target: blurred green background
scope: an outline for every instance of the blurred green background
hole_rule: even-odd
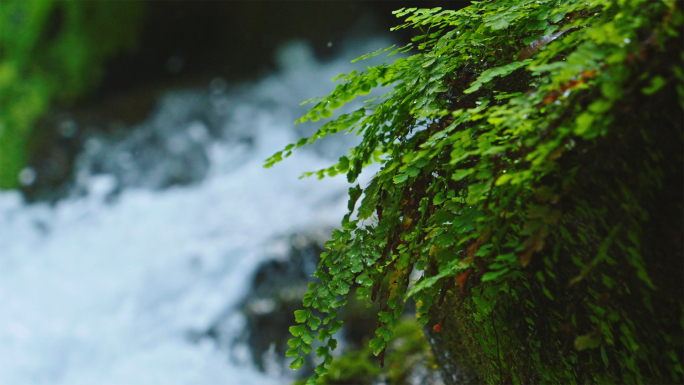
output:
[[[0,1],[0,188],[4,189],[18,187],[20,170],[25,166],[32,151],[30,137],[37,120],[54,104],[68,105],[96,85],[102,76],[102,65],[105,59],[122,50],[134,48],[144,13],[143,3],[133,2],[92,1],[16,0]]]

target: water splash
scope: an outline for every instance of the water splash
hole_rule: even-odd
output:
[[[264,159],[305,134],[310,134],[316,126],[293,127],[291,122],[304,112],[298,101],[328,93],[333,86],[328,80],[350,69],[349,59],[390,43],[383,40],[371,40],[346,52],[343,58],[323,64],[316,61],[307,46],[296,42],[285,48],[280,57],[283,70],[252,85],[230,86],[215,80],[208,89],[170,93],[162,101],[156,114],[148,121],[122,135],[91,137],[78,158],[72,194],[52,206],[45,203],[26,204],[16,190],[0,194],[0,384],[281,384],[289,381],[257,372],[251,364],[235,365],[209,341],[191,342],[187,331],[206,329],[215,318],[235,306],[246,293],[254,268],[266,258],[265,246],[275,236],[313,228],[335,226],[345,213],[347,184],[344,178],[297,180],[301,173],[329,166],[351,142],[339,139],[320,142],[316,147],[299,151],[287,162],[270,169],[262,169]],[[241,323],[239,313],[234,313],[236,334]]]

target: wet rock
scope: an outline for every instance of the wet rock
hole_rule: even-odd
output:
[[[247,326],[244,332],[235,342],[245,341],[251,350],[253,361],[261,370],[265,369],[264,354],[273,348],[278,358],[276,360],[282,363],[287,346],[287,341],[291,336],[288,331],[289,327],[295,324],[294,311],[302,308],[301,299],[307,290],[307,284],[313,280],[312,276],[317,266],[320,254],[323,250],[323,239],[312,235],[296,235],[291,238],[291,249],[286,260],[272,260],[262,265],[257,271],[253,280],[253,290],[244,301],[240,308],[247,320]]]
[[[315,232],[294,235],[275,241],[267,250],[274,258],[262,264],[256,271],[253,277],[251,290],[238,308],[244,319],[244,330],[235,336],[235,315],[227,313],[218,319],[206,330],[194,335],[195,339],[209,338],[215,341],[219,347],[229,349],[232,359],[239,361],[245,353],[244,347],[249,347],[249,358],[261,371],[280,373],[284,371],[291,372],[287,367],[289,360],[285,358],[285,352],[289,347],[286,342],[292,337],[289,332],[289,327],[295,324],[294,311],[302,308],[302,297],[306,293],[308,283],[313,281],[313,274],[317,267],[324,244],[332,230],[328,229]],[[364,301],[357,300],[353,294],[348,304],[339,314],[345,325],[338,334],[339,346],[338,351],[359,349],[365,346],[374,335],[378,309],[366,307]],[[302,370],[290,374],[305,377],[313,373],[313,354]]]
[[[228,350],[232,359],[238,361],[244,360],[244,354],[248,355],[247,359],[263,372],[282,371],[286,366],[284,361],[287,341],[291,336],[288,330],[295,323],[294,312],[302,307],[302,298],[317,266],[326,238],[330,231],[323,231],[294,235],[276,240],[265,249],[267,253],[273,255],[273,259],[263,263],[254,273],[251,290],[238,307],[243,325],[242,332],[235,334],[235,314],[228,312],[219,318],[206,330],[196,335],[196,339],[208,338],[214,340],[219,347]],[[246,353],[244,346],[249,347]]]

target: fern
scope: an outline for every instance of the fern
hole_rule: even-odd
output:
[[[505,368],[511,381],[533,382],[529,369],[511,370],[518,364],[502,358],[499,343],[517,349],[520,341],[531,344],[525,359],[536,375],[554,383],[636,381],[668,375],[675,381],[682,381],[681,344],[659,331],[645,332],[627,307],[605,305],[604,291],[617,298],[627,298],[631,290],[642,293],[645,302],[659,289],[648,271],[642,246],[644,205],[627,176],[616,176],[612,201],[630,202],[619,212],[608,214],[577,190],[590,167],[580,161],[580,151],[598,152],[606,139],[620,137],[623,128],[615,123],[631,99],[650,97],[676,87],[679,109],[684,103],[681,46],[682,5],[673,0],[480,1],[459,11],[410,8],[394,12],[405,20],[398,28],[421,28],[412,45],[394,50],[412,50],[412,56],[337,77],[338,85],[330,95],[308,101],[314,106],[298,122],[331,118],[333,110],[378,86],[393,86],[391,93],[324,124],[314,135],[289,146],[266,161],[267,168],[291,154],[293,150],[340,131],[354,132],[364,139],[335,165],[308,175],[331,176],[344,172],[352,184],[366,165],[377,161],[383,165],[367,186],[350,188],[349,213],[329,242],[303,304],[305,309],[297,311],[287,356],[295,358],[290,367],[298,370],[317,337],[321,344],[314,353],[322,359],[308,383],[313,384],[327,372],[337,341],[332,337],[343,325],[336,317],[354,284],[369,301],[381,303],[376,336],[369,344],[381,359],[403,312],[405,299],[412,296],[418,304],[418,321],[434,324],[435,333],[449,326],[430,318],[445,296],[459,296],[469,327],[494,370],[482,374],[488,382],[502,382]],[[652,172],[640,174],[640,186],[657,191],[663,183],[664,156],[646,145]],[[537,329],[561,334],[572,327],[575,350],[568,353],[555,344],[546,358]],[[524,340],[498,333],[494,347],[495,326],[510,327],[507,315],[522,300]],[[681,303],[667,299],[676,308],[675,335],[681,335]],[[548,306],[546,326],[534,325],[542,302]],[[586,304],[571,314],[561,314],[572,301]],[[664,68],[651,65],[651,55],[668,64]],[[423,275],[414,283],[409,278],[414,269]],[[600,183],[602,176],[589,174],[591,180]],[[602,370],[596,369],[595,361],[606,363]],[[626,275],[637,280],[624,285]]]

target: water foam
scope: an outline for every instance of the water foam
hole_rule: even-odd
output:
[[[179,92],[166,96],[155,116],[119,141],[108,137],[93,138],[79,158],[74,194],[52,206],[44,203],[26,204],[16,191],[0,192],[0,384],[164,384],[282,384],[288,379],[270,377],[255,370],[250,363],[236,364],[208,341],[193,342],[186,336],[189,330],[201,330],[243,298],[255,267],[266,258],[265,246],[271,238],[305,229],[336,226],[345,212],[347,183],[343,177],[323,180],[298,179],[302,172],[327,167],[349,142],[330,141],[312,149],[303,149],[271,170],[262,168],[264,159],[314,128],[295,128],[291,123],[303,110],[298,101],[328,93],[334,85],[328,79],[350,70],[349,59],[390,43],[371,39],[342,58],[323,64],[316,61],[306,45],[294,42],[280,54],[283,70],[252,85],[213,87],[207,90]],[[190,184],[169,184],[169,169],[205,157],[205,166],[173,171],[190,173]],[[191,111],[210,107],[209,119],[196,119]],[[153,142],[160,146],[157,152],[145,146]],[[151,132],[162,140],[148,141]],[[207,101],[195,108],[198,98]]]

